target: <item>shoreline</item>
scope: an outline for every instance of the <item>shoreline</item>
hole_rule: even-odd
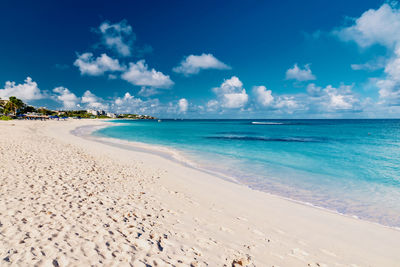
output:
[[[399,263],[400,232],[395,229],[292,201],[242,185],[233,183],[153,154],[123,149],[73,135],[71,131],[79,126],[104,124],[104,121],[68,121],[64,122],[0,122],[3,162],[6,167],[2,176],[0,194],[6,205],[0,205],[0,214],[6,215],[1,221],[0,256],[14,262],[27,262],[18,255],[24,251],[39,246],[48,247],[46,254],[57,260],[60,266],[65,266],[61,262],[73,263],[75,258],[93,264],[100,262],[130,262],[154,265],[184,265],[202,266],[206,264],[213,266],[231,265],[239,261],[249,266],[326,266],[330,265],[359,266],[395,266]],[[64,227],[63,234],[58,234],[57,244],[64,244],[61,248],[39,235],[36,239],[28,239],[30,245],[19,242],[17,229],[43,229],[44,233],[57,231],[48,221],[56,219],[56,224]],[[49,205],[54,214],[67,213],[66,219],[35,212],[41,205]],[[37,179],[37,185],[45,183],[50,190],[43,191],[39,186],[36,193],[29,188],[30,179]],[[20,203],[15,195],[29,198],[32,193],[38,194],[37,204],[30,200]],[[75,209],[75,199],[92,199],[79,209]],[[72,196],[72,208],[63,208],[63,198]],[[60,186],[73,190],[68,195],[58,195]],[[120,216],[134,210],[136,220]],[[25,174],[18,164],[19,161],[24,162],[29,171]],[[83,247],[77,251],[64,250],[64,246]],[[39,262],[46,260],[47,256],[36,255],[35,259]],[[22,220],[18,212],[22,207],[27,221]],[[88,243],[98,247],[97,251],[87,248]],[[110,206],[106,209],[98,204],[100,200]],[[28,215],[28,210],[35,210],[34,218]],[[19,251],[12,255],[6,254],[13,249]],[[38,159],[33,158],[27,154],[37,155]],[[111,255],[113,249],[119,253]],[[37,224],[45,226],[37,228]]]
[[[241,185],[255,191],[264,193],[288,201],[334,214],[370,223],[389,228],[400,232],[400,226],[396,226],[386,225],[375,221],[371,221],[360,217],[354,214],[349,214],[340,212],[337,210],[326,207],[319,206],[312,203],[284,196],[277,193],[266,191],[251,187],[247,184],[242,182],[236,178],[223,173],[221,173],[197,166],[195,162],[189,160],[182,155],[182,151],[164,145],[152,144],[141,142],[102,136],[93,135],[94,132],[100,129],[114,126],[118,126],[118,123],[112,122],[101,126],[95,126],[91,125],[78,127],[79,128],[85,128],[90,130],[83,133],[76,133],[75,129],[71,131],[72,134],[110,146],[116,146],[123,149],[146,153],[164,158],[165,159],[170,160],[183,166],[183,167],[195,169],[206,174],[212,175],[223,180]]]
[[[114,146],[128,150],[139,152],[147,153],[153,155],[158,156],[171,161],[179,164],[185,167],[200,171],[210,175],[213,175],[223,180],[246,186],[248,186],[235,178],[228,175],[204,168],[201,167],[195,162],[186,158],[183,154],[185,152],[163,145],[150,144],[148,143],[131,141],[122,139],[100,136],[93,135],[93,131],[94,132],[100,129],[119,125],[116,122],[111,124],[106,124],[103,126],[82,126],[77,128],[85,128],[89,130],[82,133],[76,132],[77,129],[71,130],[72,134],[86,139],[102,143],[110,146]]]

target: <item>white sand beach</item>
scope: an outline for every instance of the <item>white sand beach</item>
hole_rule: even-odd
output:
[[[233,183],[153,154],[129,150],[71,134],[72,130],[85,125],[105,125],[101,120],[69,120],[65,121],[14,121],[0,122],[0,265],[39,266],[400,266],[400,231],[288,200]]]

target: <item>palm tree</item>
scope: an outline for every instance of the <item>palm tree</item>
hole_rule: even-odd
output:
[[[8,101],[4,108],[6,112],[7,110],[8,112],[12,111],[16,117],[17,114],[17,111],[23,107],[25,106],[25,105],[22,100],[19,99],[14,96],[11,96]]]

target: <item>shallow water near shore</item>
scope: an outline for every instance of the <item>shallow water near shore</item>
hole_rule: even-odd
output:
[[[307,203],[389,226],[400,227],[400,120],[180,120],[144,121],[118,120],[116,125],[97,130],[94,135],[165,146],[181,151],[186,158],[202,168],[232,177],[253,188]]]

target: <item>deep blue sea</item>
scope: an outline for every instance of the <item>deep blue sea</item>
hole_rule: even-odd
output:
[[[178,150],[189,160],[199,167],[229,176],[253,188],[349,215],[390,226],[400,227],[400,120],[197,120],[127,121],[118,120],[116,126],[104,128],[94,133],[96,135],[165,146]]]

